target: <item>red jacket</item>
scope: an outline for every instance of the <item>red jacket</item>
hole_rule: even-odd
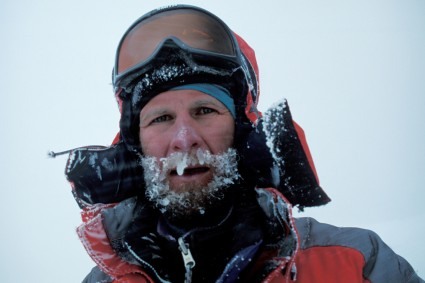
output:
[[[280,223],[287,230],[287,235],[273,245],[273,249],[261,247],[253,263],[248,266],[244,276],[257,273],[267,263],[273,263],[272,268],[262,277],[261,282],[368,282],[423,282],[405,260],[396,254],[373,232],[357,228],[340,228],[318,222],[311,218],[294,219],[291,215],[291,207],[280,193],[273,189],[258,189],[258,200],[261,207],[269,219],[268,223]],[[104,219],[105,213],[114,209],[114,205],[104,206],[100,205],[82,214],[84,222],[78,229],[78,234],[87,251],[98,266],[87,276],[84,282],[114,282],[118,283],[155,282],[148,274],[152,274],[152,269],[148,272],[136,264],[131,264],[129,259],[124,260],[118,256],[111,245],[112,240],[106,235],[111,235],[111,231],[105,231]],[[116,219],[120,221],[113,226],[122,226],[115,229],[123,229],[129,222],[125,213],[114,212]],[[293,241],[288,252],[288,239]]]

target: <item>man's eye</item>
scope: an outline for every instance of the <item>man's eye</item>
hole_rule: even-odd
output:
[[[165,122],[170,120],[172,118],[168,115],[163,115],[161,116],[160,116],[156,118],[151,121],[151,124],[156,123],[160,123]]]
[[[199,114],[203,115],[217,112],[217,111],[211,108],[205,107],[203,107],[199,109]]]

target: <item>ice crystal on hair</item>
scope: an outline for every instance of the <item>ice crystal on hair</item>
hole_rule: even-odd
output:
[[[222,154],[214,155],[207,151],[199,149],[195,152],[189,154],[180,152],[174,153],[167,157],[158,160],[152,157],[142,157],[141,162],[144,169],[144,176],[146,184],[146,197],[151,201],[163,212],[171,212],[175,214],[183,215],[192,213],[196,211],[201,214],[205,213],[206,206],[215,200],[220,200],[224,195],[227,188],[234,183],[240,177],[237,168],[237,155],[236,150],[230,149]],[[182,191],[177,193],[170,188],[167,178],[171,171],[175,170],[178,175],[183,175],[187,167],[201,165],[209,167],[213,172],[213,178],[206,186]]]
[[[177,165],[177,174],[180,176],[182,176],[185,168],[187,167],[187,162],[188,160],[187,155],[184,155],[180,162]]]

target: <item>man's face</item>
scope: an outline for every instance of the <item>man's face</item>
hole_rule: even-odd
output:
[[[236,153],[229,150],[233,143],[235,126],[233,117],[227,108],[218,100],[204,93],[194,90],[173,90],[159,94],[149,101],[140,113],[140,127],[139,136],[143,153],[153,162],[149,166],[147,160],[143,161],[146,172],[151,165],[157,166],[148,178],[148,188],[162,183],[165,187],[157,190],[167,191],[168,196],[162,196],[161,202],[169,201],[170,194],[181,198],[180,202],[200,202],[199,205],[203,206],[211,191],[217,191],[216,186],[221,186],[237,175],[236,168]],[[158,177],[154,185],[150,181],[154,176]]]

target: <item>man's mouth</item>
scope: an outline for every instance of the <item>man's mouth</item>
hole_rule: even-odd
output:
[[[198,174],[201,174],[209,171],[211,169],[208,167],[195,167],[191,168],[185,168],[182,175],[180,176],[190,176]],[[176,176],[180,175],[178,174],[176,169],[172,170],[171,169],[170,175],[172,176]]]

